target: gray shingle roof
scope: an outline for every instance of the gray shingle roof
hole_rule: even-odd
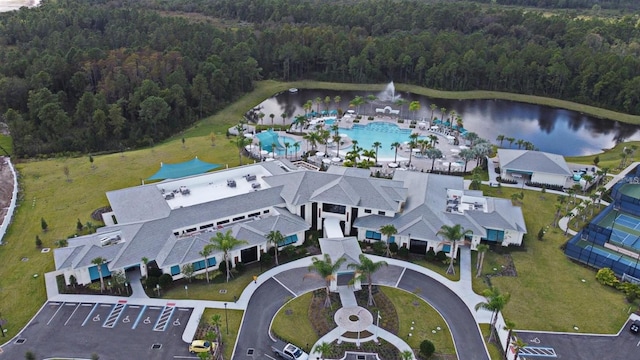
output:
[[[501,169],[505,169],[532,172],[536,172],[559,175],[568,176],[573,174],[569,168],[563,156],[555,154],[537,151],[508,149],[498,149],[498,156],[500,160],[500,165]]]
[[[333,262],[334,262],[343,256],[346,260],[339,268],[338,272],[345,271],[354,271],[347,268],[349,263],[359,263],[359,256],[362,252],[356,237],[345,237],[343,238],[323,238],[319,239],[320,248],[323,254],[328,254]]]

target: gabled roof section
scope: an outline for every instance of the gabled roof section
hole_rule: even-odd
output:
[[[569,168],[563,156],[555,154],[537,151],[508,149],[498,149],[498,156],[500,160],[500,165],[501,169],[505,169],[517,171],[535,172],[559,175],[565,176],[569,176],[573,174]]]
[[[281,196],[288,203],[296,206],[314,201],[343,205],[363,207],[388,211],[398,211],[400,202],[405,201],[408,193],[408,189],[403,189],[401,182],[369,177],[363,178],[358,171],[358,176],[340,175],[325,172],[304,171],[300,172],[272,176],[263,179],[271,186],[283,186]]]
[[[349,271],[353,271],[347,268],[349,263],[359,263],[359,256],[362,252],[356,237],[344,237],[342,238],[323,238],[319,239],[320,246],[322,254],[328,254],[333,262],[343,257],[347,260],[339,267],[338,272]]]

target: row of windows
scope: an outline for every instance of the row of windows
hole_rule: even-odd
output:
[[[294,235],[292,235],[285,237],[283,241],[279,242],[278,245],[280,247],[285,246],[296,243],[298,241],[298,237],[295,233]]]
[[[367,230],[365,236],[366,239],[371,240],[380,240],[382,239],[382,235],[381,233],[369,230]],[[395,243],[395,236],[391,236],[389,239],[389,243]]]
[[[198,271],[204,269],[205,267],[205,259],[192,263],[194,271]],[[181,273],[181,268],[179,265],[173,265],[170,270],[171,272],[172,277]],[[216,258],[214,257],[212,258],[207,259],[208,267],[212,267],[216,265],[217,263]]]
[[[187,230],[178,231],[174,232],[174,236],[179,236],[182,234],[187,234],[195,232],[198,230],[202,230],[216,226],[221,227],[231,222],[235,222],[254,217],[260,216],[261,214],[260,212],[256,212],[250,214],[246,216],[241,216],[235,217],[230,220],[228,219],[217,221],[215,224],[211,223],[199,226],[199,228],[195,227],[186,229]],[[271,210],[267,209],[262,212],[262,214],[268,214]]]
[[[504,239],[504,231],[500,230],[487,229],[487,234],[486,238],[483,238],[483,240],[497,242],[502,242]]]
[[[367,214],[371,214],[372,212],[372,210],[370,209],[364,209],[364,213]],[[378,211],[377,214],[380,215],[384,216],[386,215],[385,211]]]

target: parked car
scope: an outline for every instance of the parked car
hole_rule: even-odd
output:
[[[215,349],[217,344],[206,340],[193,340],[191,344],[189,346],[189,352],[192,353],[213,352]]]
[[[299,348],[294,345],[289,343],[285,345],[285,347],[281,350],[272,346],[272,349],[277,357],[288,360],[306,360],[309,358],[308,354],[303,351]]]
[[[637,334],[640,332],[640,320],[636,320],[632,322],[629,329],[632,333]]]

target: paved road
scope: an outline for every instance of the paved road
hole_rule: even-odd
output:
[[[174,308],[170,315],[166,314],[166,327],[162,325],[165,321],[157,322],[164,308],[159,306],[148,307],[129,304],[122,306],[119,316],[114,316],[114,304],[47,302],[33,320],[13,342],[3,345],[0,359],[24,359],[26,351],[32,351],[38,359],[47,358],[80,358],[89,359],[93,353],[98,354],[101,360],[144,359],[171,359],[176,357],[198,359],[188,353],[187,345],[182,341],[182,334],[192,312],[191,308]]]
[[[239,335],[233,360],[260,359],[268,359],[272,354],[270,347],[274,344],[268,335],[270,322],[284,302],[294,294],[298,296],[311,290],[323,287],[325,283],[318,279],[302,279],[307,269],[291,269],[276,275],[277,281],[273,278],[260,285],[250,300]],[[377,273],[374,282],[388,286],[394,286],[399,282],[399,288],[412,292],[420,290],[418,296],[428,302],[442,314],[451,330],[458,353],[458,358],[466,360],[489,360],[486,354],[484,343],[473,316],[461,299],[445,286],[428,276],[412,270],[407,270],[403,273],[403,267],[390,266],[384,271]],[[254,349],[252,354],[246,353],[250,349]]]
[[[441,313],[450,328],[457,351],[458,358],[464,360],[489,360],[486,353],[483,339],[477,327],[475,319],[462,300],[448,288],[430,277],[415,271],[407,269],[402,277],[398,287],[410,292],[414,292]]]
[[[628,329],[630,322],[628,321],[618,335],[602,335],[598,336],[590,335],[557,333],[537,332],[517,331],[517,335],[527,344],[524,351],[533,355],[520,355],[518,359],[539,359],[542,357],[534,355],[536,352],[548,354],[543,359],[553,360],[555,358],[566,360],[598,360],[619,359],[623,360],[640,359],[640,336],[632,334]]]
[[[269,327],[272,320],[276,313],[293,294],[278,282],[272,278],[264,282],[254,293],[249,301],[242,325],[237,340],[233,360],[256,359],[268,359],[268,356],[272,356],[271,346],[276,346],[269,336]]]

